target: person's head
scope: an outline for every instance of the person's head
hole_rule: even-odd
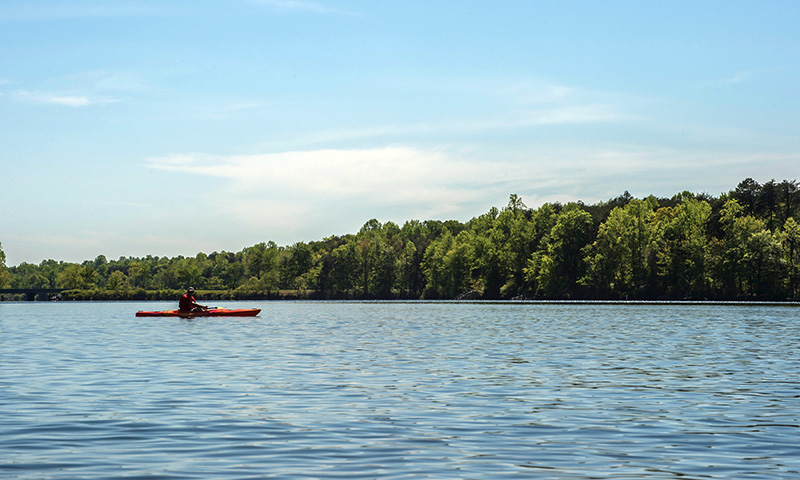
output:
[[[194,287],[189,287],[187,291],[187,293],[192,294],[193,294],[195,290]]]

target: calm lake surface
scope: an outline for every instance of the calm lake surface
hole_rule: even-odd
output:
[[[543,478],[551,479],[800,478],[800,307],[782,306],[672,305],[566,305],[435,303],[217,302],[219,306],[263,308],[256,318],[135,318],[135,311],[174,308],[168,303],[42,303],[0,303],[0,478],[69,479],[427,478],[448,479]]]

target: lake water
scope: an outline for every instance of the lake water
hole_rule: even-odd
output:
[[[154,302],[126,303],[0,303],[0,477],[28,479],[97,479],[400,478],[471,479],[542,478],[553,479],[800,478],[800,308],[771,306],[673,305],[566,305],[434,303],[221,302],[221,306],[263,308],[256,318],[135,318],[136,310],[168,309],[172,304]]]

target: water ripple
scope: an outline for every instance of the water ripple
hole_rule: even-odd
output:
[[[798,312],[795,308],[709,305],[540,305],[392,303],[275,303],[261,304],[262,316],[251,319],[136,319],[132,312],[163,307],[149,303],[0,304],[0,477],[21,479],[376,478],[555,478],[559,479],[800,478],[800,382],[796,378],[800,361]]]

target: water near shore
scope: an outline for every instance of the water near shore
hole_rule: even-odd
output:
[[[134,318],[135,311],[171,308],[171,303],[0,303],[0,477],[30,479],[171,478],[175,479],[316,478],[430,478],[665,479],[684,478],[757,479],[800,478],[800,308],[770,306],[676,305],[563,305],[432,303],[239,302],[222,306],[264,308],[257,318]]]

